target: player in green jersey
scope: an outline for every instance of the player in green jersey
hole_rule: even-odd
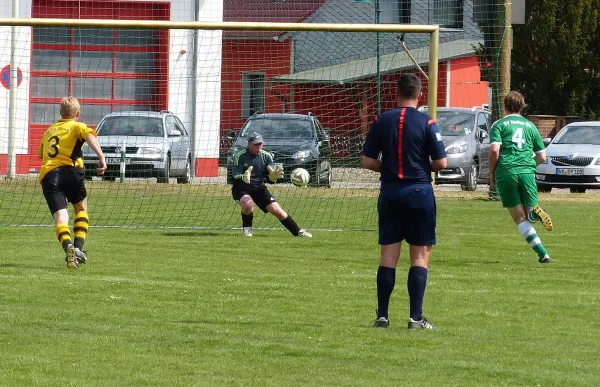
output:
[[[550,257],[537,234],[531,223],[540,220],[549,232],[553,227],[549,214],[538,205],[538,193],[534,175],[537,166],[546,160],[545,148],[538,130],[534,124],[520,115],[526,105],[523,95],[515,91],[511,91],[504,99],[504,105],[507,115],[493,124],[491,129],[489,161],[490,165],[490,190],[497,188],[500,195],[503,207],[507,208],[520,233],[538,255],[540,263],[550,263]]]

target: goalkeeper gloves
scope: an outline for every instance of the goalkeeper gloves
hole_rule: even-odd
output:
[[[249,166],[246,171],[243,173],[241,178],[244,183],[249,184],[250,184],[251,174],[253,167],[254,166]]]
[[[283,169],[282,165],[277,164],[274,169],[273,167],[269,165],[267,166],[269,181],[274,182],[277,180],[282,178],[284,173],[283,174]]]

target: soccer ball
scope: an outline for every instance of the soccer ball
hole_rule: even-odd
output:
[[[310,177],[309,172],[305,169],[301,168],[297,168],[292,171],[292,172],[290,176],[292,182],[295,186],[300,187],[306,186],[309,182],[310,181]]]

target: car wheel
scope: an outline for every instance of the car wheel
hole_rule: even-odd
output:
[[[570,192],[573,193],[584,193],[586,192],[586,188],[584,187],[570,187]]]
[[[185,173],[184,177],[181,177],[177,178],[177,183],[180,184],[188,184],[190,183],[192,179],[191,162],[189,158],[188,158],[186,162]]]
[[[158,172],[157,181],[159,183],[169,183],[170,171],[170,158],[169,156],[166,160],[164,169]]]
[[[477,183],[479,167],[476,163],[475,163],[470,166],[467,174],[464,179],[461,183],[461,189],[465,191],[475,191],[477,188]]]
[[[543,193],[550,193],[552,191],[552,187],[548,186],[538,186],[538,192]]]

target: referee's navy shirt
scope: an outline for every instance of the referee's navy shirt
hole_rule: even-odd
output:
[[[382,156],[381,177],[381,189],[404,186],[408,184],[431,182],[431,166],[430,161],[445,158],[446,154],[440,133],[434,119],[412,107],[398,107],[398,108],[385,112],[377,117],[369,129],[363,151],[363,155],[369,158],[378,159],[380,152]]]

